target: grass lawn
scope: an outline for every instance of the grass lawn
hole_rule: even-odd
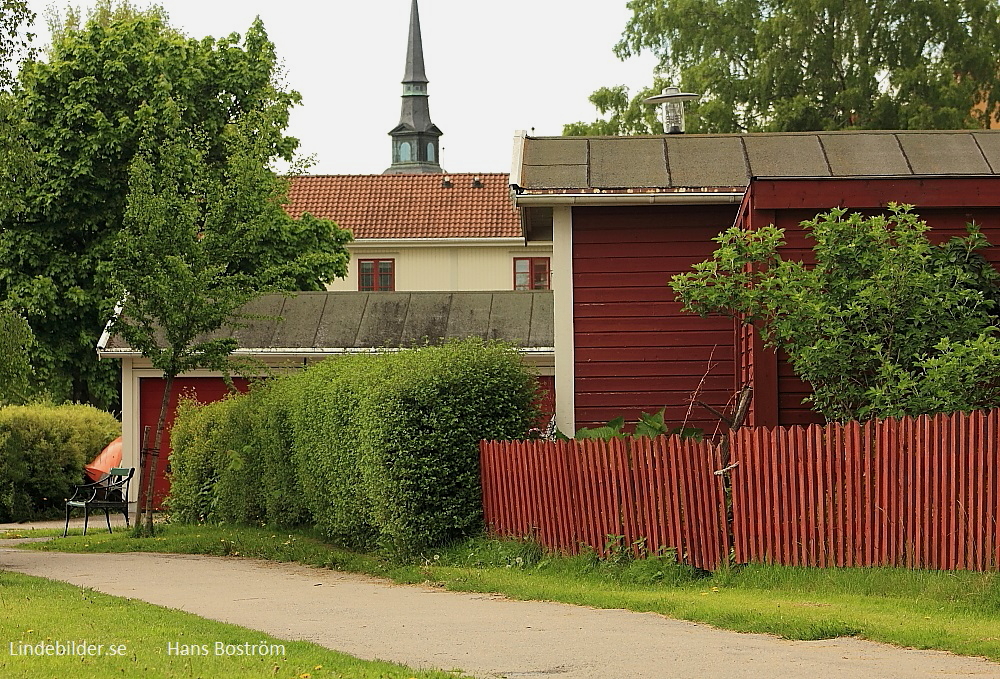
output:
[[[255,631],[134,600],[106,595],[89,589],[0,570],[0,634],[4,647],[0,651],[0,677],[72,677],[76,679],[101,679],[111,676],[140,676],[152,679],[180,677],[225,677],[233,679],[267,677],[310,679],[339,678],[362,679],[454,679],[455,675],[441,672],[418,672],[395,664],[365,661],[309,643],[285,641]],[[52,655],[30,655],[32,649],[46,652],[39,644],[50,644]],[[57,643],[61,644],[64,655],[57,655]],[[205,654],[184,655],[185,651]],[[237,645],[245,653],[238,656]]]
[[[1000,661],[1000,575],[993,573],[919,571],[885,568],[853,569],[816,569],[755,565],[706,575],[676,564],[669,558],[633,560],[622,554],[616,559],[601,562],[591,556],[563,557],[546,556],[535,544],[477,538],[427,556],[421,563],[399,565],[372,555],[358,554],[332,547],[311,534],[263,528],[170,525],[156,538],[133,539],[124,533],[98,533],[26,546],[33,549],[98,552],[152,551],[250,556],[384,576],[403,583],[432,582],[457,591],[499,592],[512,598],[558,601],[603,608],[623,608],[712,624],[725,629],[773,634],[794,640],[853,636],[910,647],[946,650]]]

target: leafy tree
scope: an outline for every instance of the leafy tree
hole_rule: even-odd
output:
[[[0,216],[15,214],[24,208],[24,188],[33,180],[36,167],[29,146],[25,143],[23,126],[24,122],[19,100],[15,95],[15,78],[10,69],[31,53],[30,44],[34,36],[25,30],[34,21],[34,14],[29,10],[26,0],[0,0],[0,136],[4,141],[0,146]]]
[[[165,374],[164,393],[152,448],[154,452],[141,480],[143,491],[135,528],[152,534],[152,512],[148,510],[173,380],[178,374],[202,367],[227,373],[233,368],[230,355],[236,347],[236,339],[212,335],[225,324],[238,321],[240,306],[266,292],[296,287],[305,275],[344,276],[347,269],[349,232],[337,229],[330,221],[308,218],[296,223],[282,211],[287,186],[266,167],[274,148],[264,132],[274,126],[267,116],[283,116],[281,104],[240,116],[227,134],[227,153],[219,174],[208,160],[212,141],[199,131],[185,128],[181,108],[169,98],[156,113],[149,104],[139,112],[157,134],[164,120],[173,120],[174,128],[166,139],[150,134],[132,162],[124,224],[112,252],[114,291],[126,301],[113,327]],[[274,239],[278,222],[285,232],[302,231],[314,239],[319,246],[292,253],[286,258],[253,257]]]
[[[815,266],[785,259],[780,254],[783,230],[770,226],[752,232],[733,226],[715,239],[720,246],[709,260],[695,265],[694,271],[675,276],[670,284],[688,310],[704,315],[725,314],[755,325],[768,346],[783,349],[795,373],[813,386],[812,407],[830,420],[858,419],[978,409],[1000,405],[1000,334],[997,326],[1000,307],[1000,276],[978,252],[990,245],[972,224],[968,236],[933,246],[925,236],[929,228],[908,206],[891,205],[887,214],[866,218],[839,208],[803,223],[814,240]]]
[[[1000,4],[995,0],[928,0],[921,2],[802,0],[629,0],[632,15],[614,52],[623,59],[648,50],[660,58],[659,76],[705,96],[689,106],[688,130],[699,132],[796,131],[843,129],[953,129],[988,126],[991,119],[1000,121]],[[565,132],[598,134],[618,120],[632,120],[648,90],[630,100],[624,88],[601,88],[591,98],[602,114],[610,113],[610,120],[568,125]],[[648,119],[645,126],[622,125],[615,133],[650,132]]]
[[[32,373],[28,352],[33,342],[33,335],[26,321],[14,312],[0,309],[0,405],[25,403],[31,390],[30,380]]]
[[[72,12],[55,34],[45,59],[30,60],[20,72],[20,99],[26,123],[24,136],[38,155],[41,175],[25,192],[26,211],[18,217],[0,215],[0,298],[6,298],[27,318],[37,337],[36,365],[40,378],[55,396],[110,407],[117,402],[117,365],[97,361],[94,346],[114,303],[108,266],[125,213],[129,166],[139,147],[141,134],[153,145],[173,134],[174,121],[157,117],[166,111],[158,102],[171,100],[184,128],[198,129],[207,171],[221,178],[228,165],[227,138],[235,120],[248,113],[268,109],[258,132],[273,158],[290,158],[298,141],[285,135],[289,107],[299,102],[299,95],[279,85],[275,49],[258,19],[242,37],[235,33],[221,39],[191,39],[169,26],[161,9],[138,10],[127,3],[103,0],[85,22]],[[240,251],[231,266],[248,271],[260,261],[274,263],[295,253],[321,251],[328,245],[322,226],[308,220],[295,224],[276,218],[267,237],[253,241]],[[295,287],[318,288],[328,271],[301,260]]]

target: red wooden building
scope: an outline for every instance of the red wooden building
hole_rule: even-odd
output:
[[[966,222],[975,221],[992,243],[1000,244],[1000,131],[882,132],[843,132],[596,138],[533,138],[518,134],[511,181],[527,240],[552,238],[557,419],[563,432],[622,416],[635,421],[640,411],[653,412],[666,406],[668,421],[715,429],[718,421],[705,409],[691,404],[694,397],[716,408],[725,407],[740,384],[752,383],[755,394],[750,424],[763,425],[807,423],[819,419],[801,403],[809,389],[750,333],[724,318],[702,318],[682,312],[667,284],[670,277],[709,257],[716,247],[711,238],[735,223],[751,228],[773,223],[785,229],[790,255],[811,247],[799,222],[838,205],[866,212],[882,210],[890,202],[911,203],[932,228],[931,237],[940,241],[963,233]],[[1000,247],[987,254],[1000,265]]]

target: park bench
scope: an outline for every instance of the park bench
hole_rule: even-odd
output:
[[[83,534],[86,535],[89,519],[89,514],[92,509],[104,510],[106,517],[109,533],[111,532],[110,511],[121,511],[125,518],[126,527],[129,525],[128,512],[129,485],[134,473],[134,468],[125,468],[117,467],[111,469],[107,476],[101,480],[76,486],[75,492],[66,502],[66,522],[63,537],[67,535],[71,509],[76,508],[84,508],[84,525]]]

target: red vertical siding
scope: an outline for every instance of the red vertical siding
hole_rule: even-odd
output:
[[[737,206],[666,206],[626,208],[580,207],[573,211],[573,255],[576,392],[576,426],[592,426],[622,415],[634,422],[641,411],[654,412],[666,406],[668,422],[686,422],[713,432],[718,423],[702,408],[689,406],[691,395],[697,392],[699,399],[720,408],[732,397],[735,380],[733,324],[728,318],[703,319],[680,311],[680,305],[667,285],[672,275],[686,271],[709,256],[715,247],[711,239],[734,222]]]
[[[221,378],[175,378],[169,404],[161,456],[159,460],[157,474],[154,484],[154,509],[160,509],[163,501],[169,491],[169,478],[170,429],[173,423],[178,401],[181,396],[197,398],[201,403],[213,402],[221,399],[230,391]],[[139,446],[144,427],[149,426],[150,430],[148,445],[152,447],[155,430],[160,411],[164,382],[163,378],[141,378],[140,382],[139,395]],[[242,378],[233,378],[234,385],[241,391],[248,390],[248,381]]]
[[[548,424],[555,412],[555,380],[554,376],[543,376],[538,377],[539,391],[536,403],[540,412],[539,420],[537,426],[544,429]]]

